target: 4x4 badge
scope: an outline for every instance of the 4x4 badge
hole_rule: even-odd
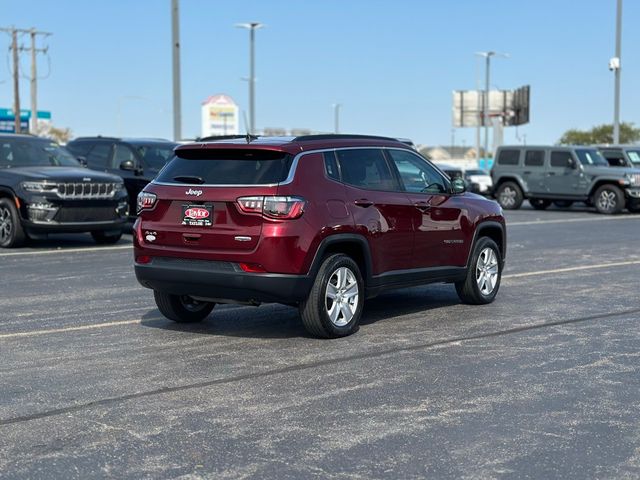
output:
[[[185,192],[186,195],[190,195],[201,196],[203,192],[202,190],[194,190],[190,188],[190,189]]]

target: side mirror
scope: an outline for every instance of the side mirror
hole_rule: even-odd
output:
[[[119,167],[122,170],[131,171],[135,171],[136,169],[134,162],[131,160],[125,160],[123,161],[122,161]]]
[[[453,193],[456,194],[461,194],[465,192],[466,192],[466,185],[464,179],[460,177],[459,177],[452,180]]]
[[[81,165],[86,168],[88,165],[86,157],[82,156],[75,157]]]
[[[573,158],[569,158],[567,161],[567,164],[568,168],[574,169],[578,168],[578,166],[576,162]]]

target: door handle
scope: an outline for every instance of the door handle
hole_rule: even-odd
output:
[[[355,205],[361,207],[366,208],[371,206],[375,203],[371,201],[363,198],[364,199],[358,199],[354,201]]]
[[[414,203],[414,206],[420,210],[423,211],[429,210],[431,207],[430,203],[429,203],[425,201],[419,201]]]
[[[525,171],[522,173],[526,175],[531,174],[531,171]]]
[[[557,174],[554,172],[549,172],[545,175],[549,176],[553,176]]]

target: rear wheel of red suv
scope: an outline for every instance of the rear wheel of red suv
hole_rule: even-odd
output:
[[[502,270],[502,259],[500,250],[495,242],[491,239],[487,237],[481,237],[475,244],[467,273],[466,279],[455,284],[456,290],[460,299],[464,303],[477,305],[491,303],[499,290]]]
[[[315,278],[313,286],[308,297],[300,306],[300,312],[304,326],[311,335],[324,338],[335,338],[350,335],[358,330],[364,302],[364,284],[359,267],[349,256],[342,254],[334,254],[324,259]]]
[[[171,320],[181,323],[190,323],[202,321],[210,314],[216,303],[196,300],[189,296],[183,295],[174,295],[156,291],[154,289],[154,296],[157,307],[164,316]]]

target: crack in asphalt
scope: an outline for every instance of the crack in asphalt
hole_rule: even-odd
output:
[[[182,391],[238,382],[246,380],[261,378],[305,370],[357,360],[383,357],[391,354],[408,352],[481,339],[492,338],[509,335],[551,327],[567,325],[633,314],[640,313],[640,308],[627,310],[529,325],[498,331],[458,337],[437,341],[356,354],[339,358],[334,358],[269,370],[190,384],[162,388],[102,399],[62,408],[54,409],[34,414],[4,419],[0,419],[0,426],[14,424],[72,413],[95,407],[124,402],[124,401]]]

